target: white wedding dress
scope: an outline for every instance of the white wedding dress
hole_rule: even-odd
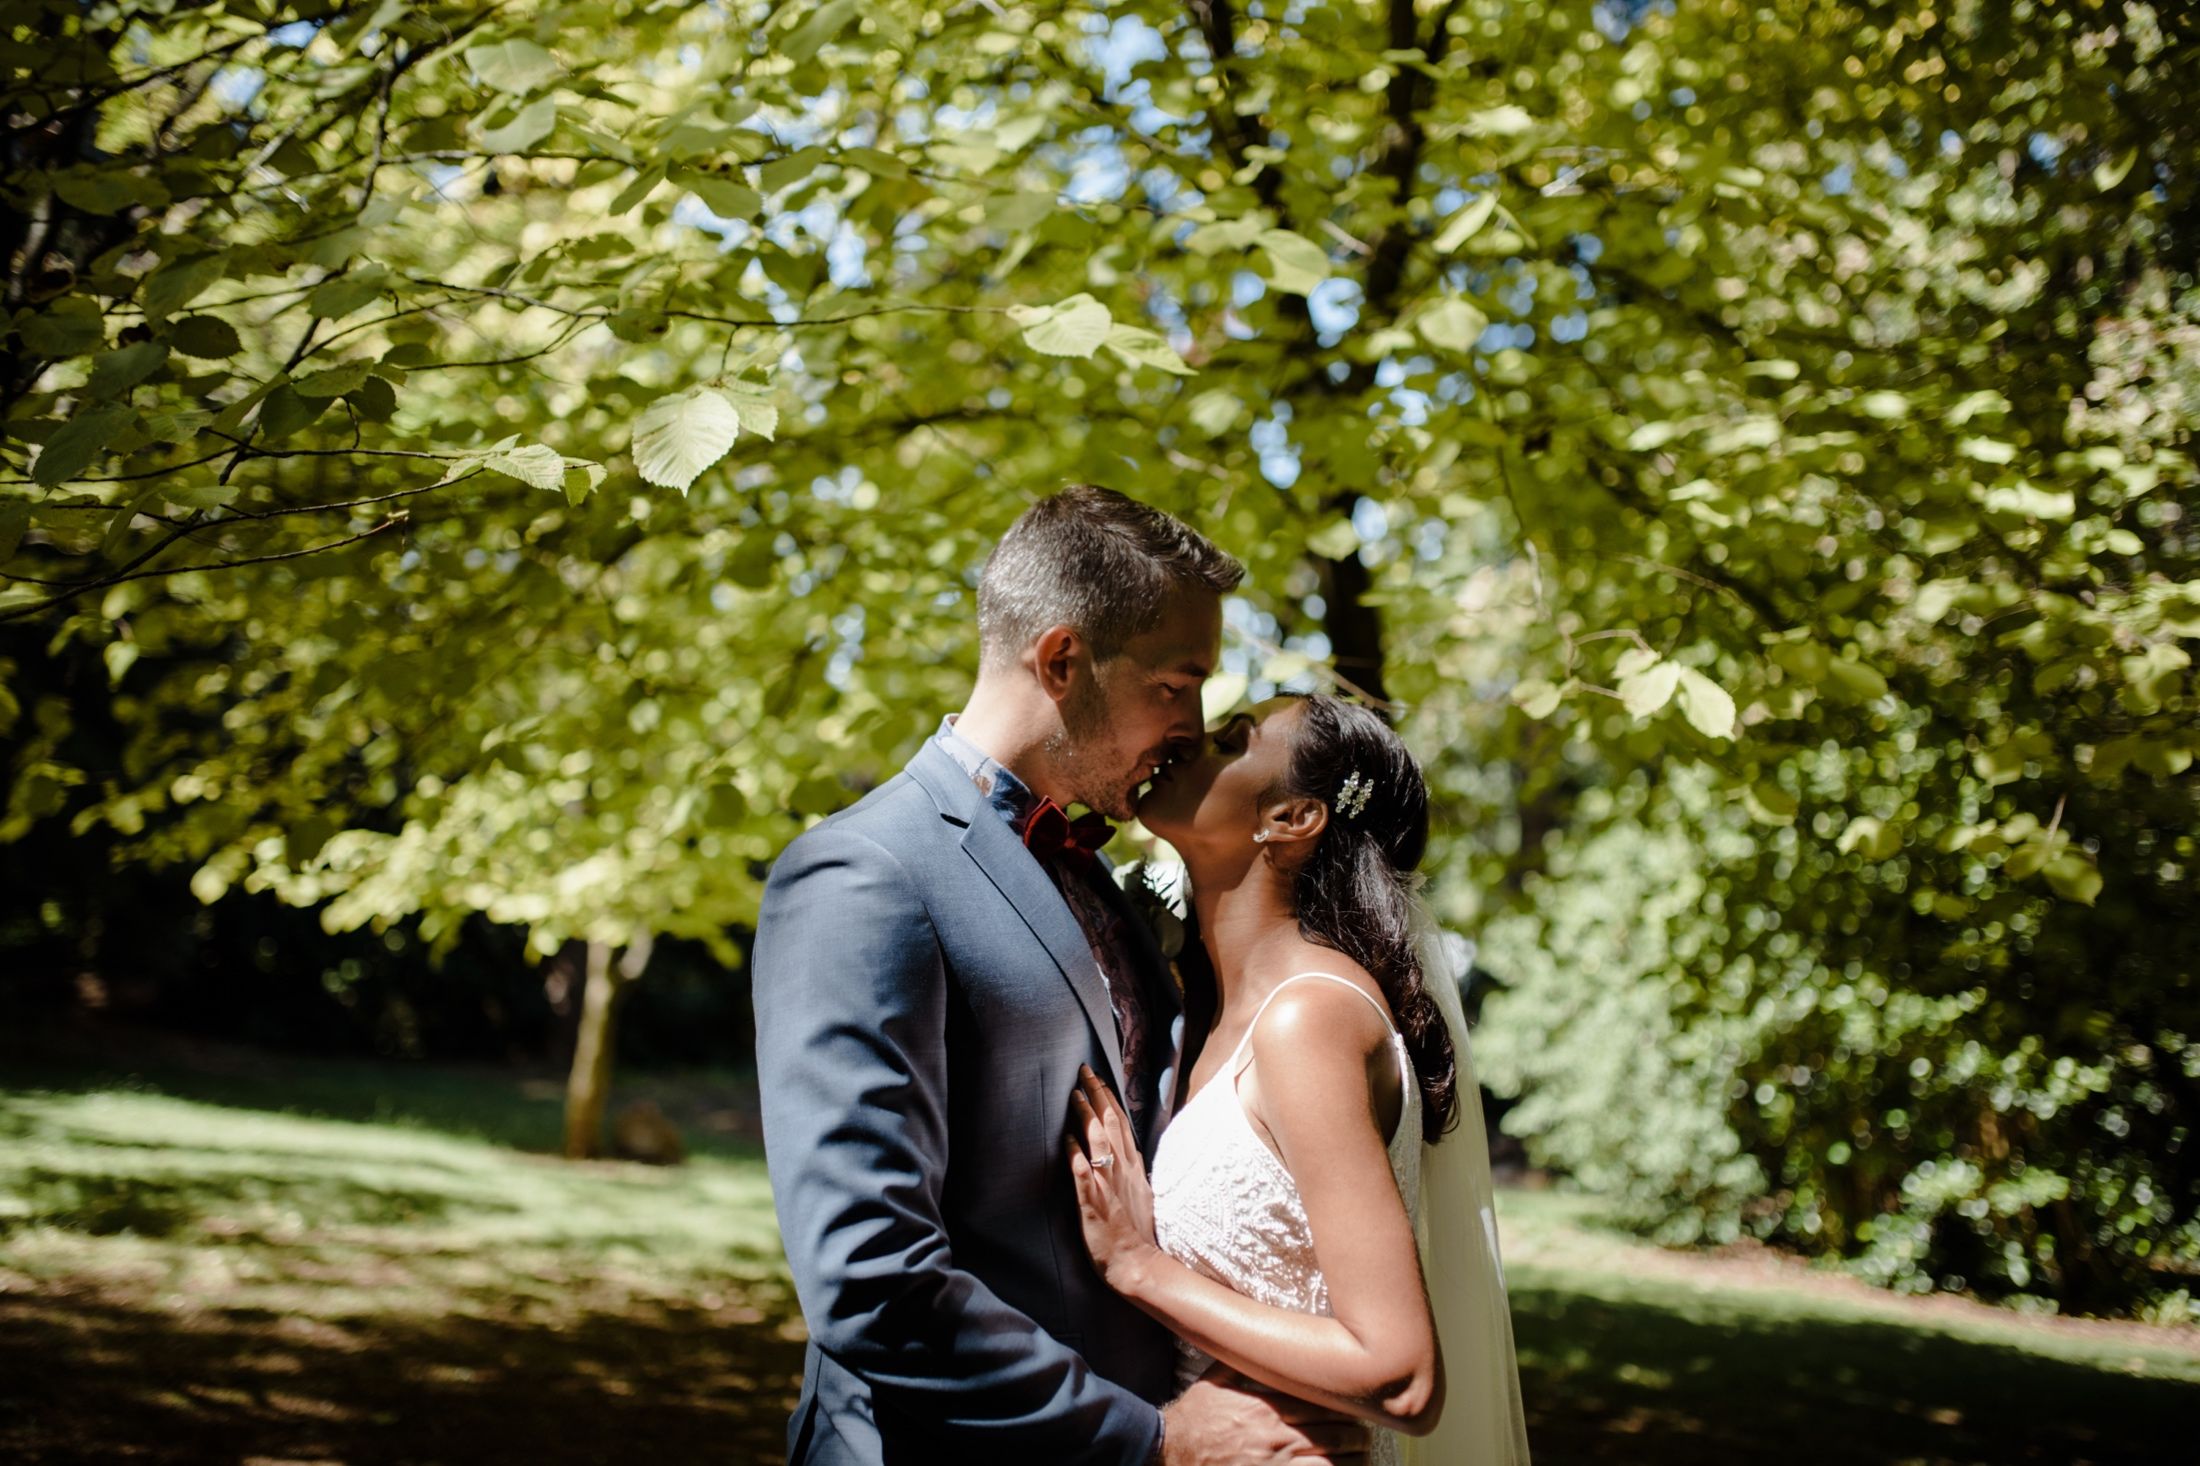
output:
[[[1442,981],[1430,982],[1455,1040],[1461,1113],[1443,1148],[1423,1145],[1421,1094],[1402,1035],[1391,1025],[1391,1041],[1401,1074],[1403,1107],[1388,1149],[1390,1167],[1415,1228],[1446,1366],[1447,1402],[1436,1434],[1420,1440],[1374,1429],[1369,1460],[1375,1466],[1441,1462],[1446,1466],[1525,1466],[1528,1460],[1509,1317],[1497,1257],[1481,1111],[1454,991],[1447,1006]],[[1293,983],[1316,978],[1350,987],[1390,1023],[1387,1013],[1363,989],[1334,973],[1310,972],[1292,975],[1270,993],[1225,1064],[1169,1123],[1157,1146],[1150,1175],[1158,1246],[1192,1269],[1258,1302],[1324,1316],[1332,1311],[1297,1181],[1254,1130],[1239,1097],[1237,1081],[1250,1062],[1249,1041],[1269,1001]],[[1176,1382],[1180,1391],[1213,1364],[1212,1358],[1179,1339]],[[1424,1162],[1441,1169],[1435,1193],[1424,1206]]]

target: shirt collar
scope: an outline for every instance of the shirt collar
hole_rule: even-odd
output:
[[[1012,772],[954,729],[956,714],[948,714],[943,719],[936,737],[943,750],[963,771],[996,814],[1013,827],[1019,827],[1037,803],[1037,796]]]

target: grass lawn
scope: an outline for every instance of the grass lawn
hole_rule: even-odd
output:
[[[86,1054],[0,1053],[0,1461],[27,1462],[413,1463],[776,1460],[800,1365],[801,1325],[784,1280],[748,1096],[736,1075],[648,1083],[698,1151],[686,1166],[572,1165],[541,1154],[557,1136],[556,1086],[528,1076],[170,1048],[120,1068]],[[1760,1254],[1678,1257],[1601,1230],[1588,1199],[1509,1191],[1500,1205],[1537,1461],[1925,1463],[2158,1462],[2189,1458],[2200,1399],[2200,1344],[2191,1332],[2027,1319],[1958,1302],[1899,1300]]]

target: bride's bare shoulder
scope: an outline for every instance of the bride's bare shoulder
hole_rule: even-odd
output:
[[[1292,1053],[1307,1059],[1322,1051],[1360,1056],[1388,1042],[1393,1020],[1380,986],[1360,965],[1336,953],[1325,953],[1323,964],[1282,978],[1253,1029],[1252,1046],[1256,1057]]]

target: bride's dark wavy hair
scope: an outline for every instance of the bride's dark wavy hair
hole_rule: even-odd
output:
[[[1451,1128],[1457,1116],[1457,1067],[1450,1034],[1425,985],[1415,933],[1409,879],[1425,854],[1429,827],[1429,796],[1419,765],[1394,730],[1374,711],[1324,694],[1304,694],[1293,738],[1283,791],[1323,801],[1331,810],[1326,828],[1295,877],[1293,897],[1301,934],[1309,941],[1341,952],[1363,966],[1382,989],[1403,1034],[1422,1093],[1423,1139],[1432,1144]],[[1357,772],[1367,797],[1340,810],[1339,790]]]

